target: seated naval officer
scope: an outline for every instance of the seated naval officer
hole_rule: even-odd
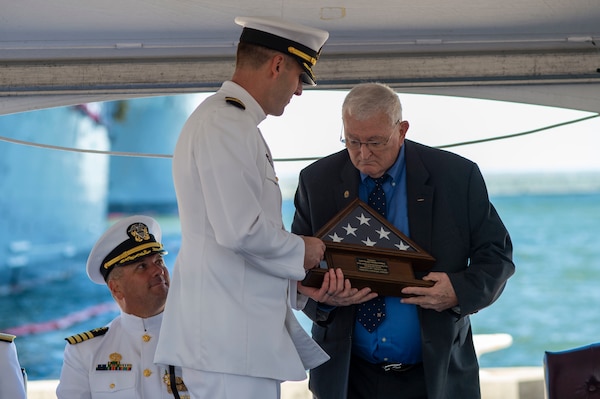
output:
[[[87,274],[94,283],[107,285],[122,312],[106,326],[66,338],[67,342],[64,354],[64,360],[57,392],[58,399],[107,398],[147,399],[156,398],[190,398],[182,379],[179,368],[154,364],[153,361],[170,280],[168,271],[163,260],[163,255],[167,253],[160,242],[161,232],[158,222],[149,216],[131,216],[118,221],[103,234],[92,249],[87,261]]]
[[[15,335],[0,333],[0,399],[8,398],[13,399],[26,399],[26,394],[24,376],[18,359],[17,352],[14,342]]]

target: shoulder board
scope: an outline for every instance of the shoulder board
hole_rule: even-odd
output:
[[[3,333],[0,333],[0,341],[11,343],[16,337],[15,335]]]
[[[108,331],[109,327],[102,327],[98,328],[85,332],[81,333],[65,338],[70,344],[76,344],[90,339],[96,337],[104,335]]]
[[[230,104],[240,109],[245,110],[246,108],[243,102],[240,100],[236,98],[232,97],[225,97],[225,101],[229,104]]]

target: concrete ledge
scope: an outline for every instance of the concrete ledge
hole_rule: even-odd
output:
[[[38,380],[34,381],[28,381],[27,389],[28,399],[56,399],[56,388],[58,384],[58,380]],[[282,399],[312,399],[307,384],[308,380],[298,381],[300,382],[289,381],[282,384]]]
[[[27,399],[57,399],[56,393],[56,388],[58,384],[58,380],[37,380],[33,381],[27,381]]]
[[[486,368],[480,370],[481,389],[482,393],[482,399],[545,399],[544,373],[542,367],[507,367],[505,368]]]
[[[281,399],[312,399],[312,396],[308,388],[308,379],[302,381],[287,381],[282,383],[281,394]]]
[[[506,368],[489,368],[481,369],[480,374],[482,395],[482,399],[545,399],[543,367],[508,367]],[[57,380],[28,381],[28,399],[56,399],[55,391],[58,384]],[[289,381],[283,383],[281,399],[311,399],[312,397],[308,389],[308,380],[296,382]]]

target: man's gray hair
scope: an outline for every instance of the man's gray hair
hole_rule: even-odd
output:
[[[389,116],[391,125],[402,120],[402,108],[401,103],[396,92],[387,85],[379,83],[363,83],[355,86],[346,96],[342,106],[342,117],[347,115],[357,120],[365,120],[378,114],[383,113]]]

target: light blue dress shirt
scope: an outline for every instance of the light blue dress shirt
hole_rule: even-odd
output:
[[[355,323],[353,343],[353,353],[372,363],[380,363],[385,362],[414,364],[422,361],[420,326],[416,306],[399,303],[401,298],[388,296],[385,298],[386,310],[386,317],[377,329],[370,334],[359,322]],[[410,239],[407,202],[405,150],[403,146],[395,163],[387,172],[391,177],[383,185],[387,204],[386,219]],[[367,203],[368,194],[374,189],[374,181],[361,172],[361,182],[359,186],[359,198]]]

